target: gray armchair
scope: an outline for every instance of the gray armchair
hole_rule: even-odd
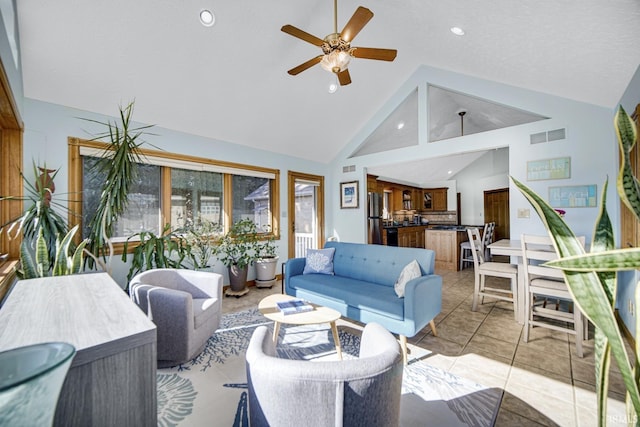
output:
[[[394,336],[379,324],[370,323],[365,326],[362,336],[359,359],[339,361],[312,362],[277,358],[272,336],[264,325],[255,330],[246,353],[246,365],[249,394],[249,407],[250,425],[254,427],[269,426],[274,427],[299,425],[312,426],[398,426],[403,368],[401,348]]]
[[[147,315],[157,326],[157,356],[159,368],[173,366],[189,361],[202,352],[207,341],[219,326],[222,313],[222,276],[216,273],[178,269],[156,269],[143,272],[135,276],[130,283],[130,297]]]

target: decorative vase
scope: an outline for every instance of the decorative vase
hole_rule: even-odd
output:
[[[246,286],[248,271],[248,266],[244,266],[243,268],[240,268],[236,265],[232,265],[228,267],[230,287],[233,292],[241,292],[245,290]]]

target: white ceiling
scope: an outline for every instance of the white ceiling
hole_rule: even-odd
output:
[[[114,116],[117,106],[136,99],[135,120],[167,128],[323,162],[331,161],[419,66],[423,64],[614,109],[640,62],[640,0],[524,0],[460,1],[424,0],[339,0],[338,25],[340,30],[359,5],[371,9],[375,16],[355,38],[353,46],[392,48],[399,50],[395,62],[354,59],[349,67],[353,83],[330,95],[326,89],[333,77],[318,65],[294,77],[285,71],[319,54],[319,48],[279,31],[283,24],[291,24],[321,38],[333,31],[333,0],[224,1],[218,0],[121,0],[99,1],[60,0],[53,2],[17,1],[25,97]],[[216,24],[208,29],[198,22],[198,13],[208,7],[216,14]],[[465,37],[454,36],[448,29],[455,25],[466,29]]]

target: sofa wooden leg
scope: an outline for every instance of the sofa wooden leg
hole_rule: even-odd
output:
[[[431,320],[429,324],[431,328],[433,335],[437,337],[438,335],[436,329],[435,323],[434,320]]]
[[[403,361],[404,365],[407,365],[408,361],[408,360],[407,337],[403,335],[399,335],[399,336],[401,347],[403,357]]]

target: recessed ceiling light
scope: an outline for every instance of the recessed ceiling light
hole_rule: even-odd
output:
[[[400,130],[405,126],[405,123],[403,122],[399,122],[397,125],[397,129]]]
[[[338,88],[338,84],[334,82],[333,82],[331,83],[330,83],[328,88],[328,92],[332,94],[336,92]]]
[[[207,9],[203,9],[200,13],[199,16],[200,22],[205,26],[210,27],[214,25],[215,23],[215,15],[211,11]]]
[[[460,36],[462,36],[466,33],[465,32],[462,28],[453,26],[455,27],[451,27],[450,30],[453,34]]]
[[[450,174],[453,172],[450,170],[446,173]]]

